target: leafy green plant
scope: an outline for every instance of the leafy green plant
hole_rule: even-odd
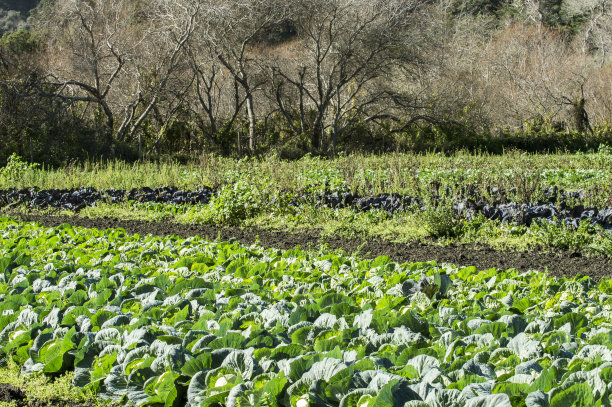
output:
[[[608,155],[608,156],[612,155],[612,146],[608,145],[609,144],[601,143],[598,148],[597,153],[603,155]]]
[[[314,194],[333,193],[341,193],[348,192],[349,190],[348,186],[340,170],[332,167],[325,168],[308,168],[299,174],[299,181],[303,186],[306,193]]]
[[[34,170],[39,167],[39,163],[28,163],[23,161],[22,158],[15,153],[13,153],[9,158],[7,162],[6,166],[0,169],[0,175],[11,183],[14,183],[19,181],[23,178],[26,173]]]
[[[438,265],[434,262],[397,264],[384,255],[374,259],[360,259],[322,247],[317,251],[263,249],[230,242],[211,242],[198,238],[131,236],[120,230],[99,231],[63,225],[52,229],[0,218],[0,359],[19,367],[33,382],[62,374],[55,391],[77,396],[66,380],[87,393],[124,404],[178,406],[305,405],[312,403],[353,407],[450,405],[509,406],[516,404],[563,406],[583,402],[589,405],[607,405],[612,377],[612,330],[609,326],[612,280],[604,278],[597,284],[588,278],[554,279],[544,273]]]
[[[593,225],[590,221],[586,220],[581,221],[576,231],[572,228],[556,222],[550,222],[537,220],[528,228],[524,228],[524,233],[546,247],[568,250],[568,249],[577,250],[587,247],[594,252],[606,255],[612,254],[612,237],[610,233],[605,231],[601,226]]]
[[[208,206],[204,220],[212,223],[221,224],[238,225],[247,219],[254,217],[264,209],[265,205],[261,192],[251,184],[244,181],[239,181],[231,185],[223,185],[220,190],[211,200]]]
[[[455,213],[450,203],[442,203],[436,206],[432,205],[428,206],[421,214],[424,224],[424,226],[430,235],[435,238],[446,237],[456,237],[460,235],[462,231],[462,224]]]

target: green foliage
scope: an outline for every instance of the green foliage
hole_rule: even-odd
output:
[[[0,34],[3,34],[7,32],[11,32],[17,30],[19,26],[23,25],[25,21],[24,20],[20,12],[13,10],[5,11],[0,9]]]
[[[204,215],[203,221],[218,224],[239,225],[244,221],[255,216],[264,209],[265,201],[260,191],[257,190],[254,185],[245,181],[239,181],[233,184],[222,186],[220,191],[212,198]]]
[[[61,405],[68,403],[86,403],[96,407],[105,405],[110,407],[108,403],[96,398],[94,393],[89,390],[75,387],[72,383],[74,372],[69,372],[53,379],[43,374],[37,374],[25,375],[20,372],[21,367],[10,358],[7,362],[0,367],[0,383],[10,384],[23,390],[30,401],[38,400],[38,404]],[[13,402],[12,404],[6,403],[7,407],[18,406],[17,402]],[[0,406],[4,405],[0,401]]]
[[[600,144],[597,151],[599,155],[600,154],[606,156],[612,156],[612,146],[603,143],[601,144]]]
[[[533,238],[546,247],[556,248],[564,250],[587,248],[594,253],[599,253],[605,255],[610,255],[612,249],[610,246],[610,234],[600,226],[594,225],[589,220],[584,220],[580,222],[578,229],[574,229],[570,227],[557,223],[536,220],[529,228],[523,228],[525,234],[531,238]]]
[[[32,53],[37,50],[39,44],[35,35],[30,30],[20,30],[3,36],[0,39],[0,49],[6,59],[11,60]]]
[[[463,193],[471,184],[486,193],[487,186],[507,190],[507,198],[518,203],[528,202],[517,186],[526,181],[536,193],[533,199],[544,199],[541,193],[544,189],[555,186],[567,190],[583,189],[585,193],[585,206],[605,207],[612,184],[612,163],[608,155],[599,153],[573,154],[562,152],[551,154],[530,154],[511,149],[502,156],[464,151],[449,155],[432,153],[424,154],[387,154],[383,155],[357,154],[342,156],[332,160],[308,157],[293,161],[280,160],[277,156],[253,160],[239,160],[212,155],[201,156],[201,162],[185,164],[174,161],[160,163],[150,162],[130,163],[118,160],[103,162],[72,162],[59,168],[46,168],[27,186],[45,189],[90,186],[102,189],[115,188],[128,189],[148,186],[165,185],[193,189],[206,185],[216,187],[242,181],[255,184],[261,190],[274,196],[285,194],[299,194],[311,187],[313,192],[320,191],[341,192],[351,191],[364,195],[394,192],[423,197],[430,184],[436,182],[453,189],[452,193]],[[7,187],[0,178],[0,187]]]
[[[29,163],[22,161],[21,157],[14,153],[9,158],[6,165],[2,168],[0,168],[0,176],[4,178],[9,184],[13,184],[19,181],[29,172],[36,170],[40,165],[36,163]]]
[[[323,163],[324,167],[322,168],[316,168],[322,162],[316,157],[313,162],[315,168],[307,169],[299,174],[298,181],[303,187],[305,192],[310,194],[341,193],[348,192],[349,188],[340,170],[336,168],[330,167]],[[309,155],[304,158],[309,161]]]
[[[0,230],[0,358],[10,364],[19,363],[32,378],[61,375],[66,370],[75,385],[106,399],[145,405],[294,405],[389,406],[460,405],[507,406],[526,400],[528,405],[606,405],[610,382],[609,315],[611,281],[604,279],[598,286],[585,278],[557,280],[540,273],[439,266],[434,263],[396,264],[384,256],[369,261],[343,255],[246,247],[230,242],[211,242],[196,238],[128,236],[121,230],[96,231],[68,226],[48,228],[1,219]],[[436,290],[427,293],[403,289],[425,281]]]
[[[462,224],[455,213],[450,203],[443,203],[437,206],[428,206],[421,215],[424,223],[424,226],[430,235],[435,238],[446,237],[450,238],[459,236],[462,232]]]

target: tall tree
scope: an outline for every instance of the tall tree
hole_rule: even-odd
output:
[[[255,150],[257,142],[256,137],[256,127],[257,119],[255,101],[255,95],[267,81],[261,71],[262,64],[258,60],[259,48],[262,39],[268,30],[283,20],[285,9],[281,2],[261,0],[244,1],[240,0],[222,1],[218,0],[210,6],[212,21],[210,35],[210,39],[216,58],[229,74],[232,79],[242,90],[247,114],[248,126],[248,149],[252,154]]]
[[[105,136],[109,147],[117,142],[131,141],[137,136],[141,148],[140,127],[164,97],[171,107],[165,118],[171,117],[184,92],[169,89],[171,84],[184,88],[190,87],[177,77],[184,60],[184,48],[195,30],[200,3],[191,1],[155,0],[146,4],[122,0],[60,0],[53,6],[52,13],[40,24],[49,34],[46,81],[41,82],[41,93],[48,97],[63,100],[66,106],[80,106],[84,116],[93,104],[105,117]]]
[[[270,68],[274,81],[274,93],[278,107],[290,128],[297,133],[310,133],[312,152],[317,153],[322,152],[325,132],[329,132],[331,136],[331,150],[335,149],[338,137],[359,119],[369,120],[379,115],[380,102],[384,99],[390,102],[389,94],[384,86],[375,86],[376,81],[384,79],[388,80],[393,68],[399,64],[411,63],[402,58],[406,45],[403,41],[403,34],[410,23],[414,12],[421,2],[409,0],[388,1],[384,0],[300,0],[292,3],[298,38],[292,45],[287,58],[281,53]]]
[[[85,111],[92,104],[98,107],[106,118],[105,136],[108,148],[114,143],[115,113],[109,101],[111,92],[115,83],[124,72],[126,63],[133,57],[135,50],[126,39],[129,17],[126,12],[124,0],[96,0],[90,1],[66,0],[57,2],[48,20],[42,21],[49,33],[48,39],[49,63],[46,81],[41,82],[41,93],[47,96],[62,100],[67,107],[79,103],[84,104]]]

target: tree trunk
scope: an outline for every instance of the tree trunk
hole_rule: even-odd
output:
[[[249,152],[251,155],[254,153],[256,145],[255,134],[255,129],[256,123],[252,95],[248,94],[246,104],[249,124],[248,133],[249,131],[248,138],[248,144]]]
[[[582,133],[590,132],[592,135],[593,131],[590,123],[589,118],[585,108],[585,101],[584,96],[574,102],[572,105],[575,125],[578,131]]]
[[[318,154],[321,150],[322,141],[323,137],[323,125],[321,120],[317,119],[314,124],[312,133],[311,138],[311,142],[312,154]]]
[[[143,151],[142,140],[142,136],[139,132],[138,137],[138,155],[139,161],[142,161],[143,159]]]
[[[334,129],[333,133],[332,131],[331,142],[331,152],[333,157],[337,156],[336,155],[336,151],[337,143],[338,132]]]

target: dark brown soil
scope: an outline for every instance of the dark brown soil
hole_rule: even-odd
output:
[[[226,240],[234,238],[241,242],[251,244],[257,239],[261,246],[288,249],[298,246],[304,248],[315,247],[324,242],[332,249],[342,249],[349,253],[357,253],[361,257],[371,257],[386,255],[396,262],[418,262],[435,260],[439,263],[450,263],[459,266],[474,266],[480,269],[498,268],[503,269],[515,268],[521,271],[533,270],[548,271],[550,275],[572,277],[578,274],[589,276],[597,280],[603,277],[612,277],[612,258],[601,256],[588,256],[584,253],[559,251],[554,253],[497,251],[487,247],[455,244],[446,246],[394,243],[380,239],[368,240],[322,237],[319,231],[313,229],[293,233],[253,228],[222,227],[211,225],[186,225],[167,222],[128,221],[109,218],[90,219],[77,216],[69,217],[40,215],[36,214],[20,214],[21,219],[28,221],[35,221],[47,226],[56,226],[63,223],[92,228],[104,229],[121,227],[131,234],[174,235],[186,237],[195,235],[210,239]]]
[[[79,403],[72,401],[67,401],[55,400],[45,401],[33,399],[27,399],[26,393],[21,389],[7,383],[0,383],[0,402],[4,402],[8,403],[13,402],[19,407],[89,407],[97,405],[93,401],[89,403]]]
[[[0,401],[3,402],[9,403],[13,401],[16,401],[18,405],[23,405],[20,403],[25,403],[26,398],[26,394],[20,389],[10,384],[4,383],[0,383]]]

